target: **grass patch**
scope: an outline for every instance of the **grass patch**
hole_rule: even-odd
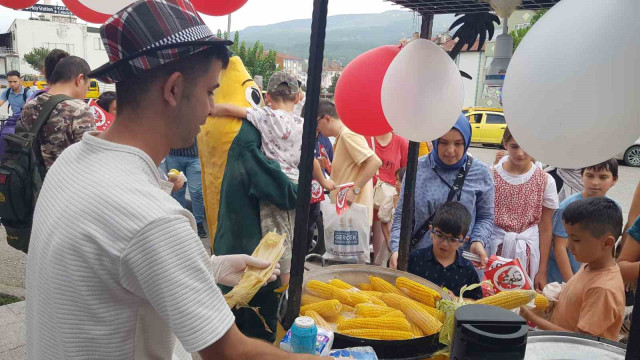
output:
[[[0,306],[8,305],[14,303],[19,302],[22,300],[20,298],[8,295],[0,294]]]

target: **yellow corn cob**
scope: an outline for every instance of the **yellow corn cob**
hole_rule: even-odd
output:
[[[421,303],[423,303],[429,306],[434,307],[436,306],[436,301],[441,299],[441,295],[436,291],[428,287],[405,277],[398,277],[395,283],[397,288],[398,288],[405,294],[409,297]]]
[[[537,310],[543,311],[546,310],[549,304],[548,300],[545,296],[541,294],[537,294],[534,301],[536,311]]]
[[[411,329],[411,331],[416,338],[425,336],[424,335],[424,334],[420,328],[412,322],[409,322]]]
[[[480,304],[497,306],[508,310],[512,310],[520,307],[525,305],[531,301],[535,298],[537,294],[535,290],[514,290],[510,291],[503,291],[496,294],[479,300],[474,303],[476,304]]]
[[[411,302],[417,305],[427,311],[432,315],[442,322],[444,321],[445,315],[444,313],[436,309],[425,304],[421,303],[409,298],[395,294],[383,294],[382,299],[385,303],[388,306],[396,309],[401,310],[401,304],[407,301]]]
[[[266,283],[273,273],[278,262],[285,252],[283,245],[287,235],[279,235],[269,231],[261,240],[253,252],[251,256],[266,261],[272,265],[262,269],[251,266],[248,266],[244,272],[240,281],[233,289],[224,296],[227,303],[232,309],[238,306],[246,306],[252,299],[261,287]]]
[[[369,279],[374,288],[374,290],[379,292],[386,293],[391,293],[403,296],[407,296],[404,293],[390,283],[381,278],[372,276],[369,276]]]
[[[342,308],[342,304],[338,300],[332,299],[334,300],[328,300],[303,306],[300,309],[300,313],[304,314],[305,313],[310,310],[316,311],[319,314],[324,317],[329,317],[338,315]]]
[[[301,300],[301,304],[302,306],[327,300],[325,299],[307,294],[303,294]]]
[[[370,339],[387,340],[403,340],[412,339],[414,335],[410,332],[402,331],[387,330],[377,329],[356,329],[352,330],[346,330],[339,332],[345,335],[354,337]]]
[[[408,320],[412,322],[422,330],[425,336],[429,336],[434,334],[438,332],[442,326],[442,323],[428,312],[413,302],[402,302],[402,312],[406,315]]]
[[[364,303],[355,306],[355,311],[356,316],[361,317],[367,318],[374,317],[378,317],[391,312],[396,311],[396,309],[390,307]]]
[[[386,305],[381,299],[374,297],[372,297],[370,298],[372,303],[379,306],[386,306]]]
[[[378,329],[402,331],[410,331],[410,326],[407,320],[403,318],[396,318],[358,318],[346,319],[338,323],[337,330],[340,332],[345,330],[360,329]]]
[[[329,329],[330,330],[331,328],[325,319],[315,311],[311,310],[304,312],[304,316],[307,316],[312,318],[315,322],[317,326],[325,329]]]
[[[377,318],[386,318],[391,317],[391,318],[395,317],[406,318],[406,317],[402,311],[398,310],[394,310],[390,312],[380,316]]]
[[[373,285],[369,283],[361,283],[363,284],[358,284],[355,286],[359,289],[363,291],[373,291],[374,289]]]
[[[327,283],[337,288],[345,290],[348,290],[355,287],[339,279],[332,279]]]
[[[339,301],[343,304],[348,304],[348,305],[352,304],[352,302],[350,294],[345,290],[332,287],[331,292],[331,299],[335,299]]]
[[[370,296],[371,297],[382,298],[380,297],[384,294],[382,292],[374,291],[361,291],[364,293]]]
[[[354,307],[350,306],[346,304],[342,304],[342,307],[341,312],[352,313],[354,312]]]
[[[310,280],[306,286],[307,292],[312,295],[325,299],[332,299],[332,291],[334,288],[333,286],[326,284],[320,281],[314,280]]]
[[[441,322],[443,322],[444,324],[445,318],[445,314],[441,311],[437,310],[436,308],[430,307],[426,306],[428,307],[420,306],[424,309]]]
[[[372,303],[372,298],[365,293],[355,288],[351,289],[353,290],[343,290],[348,293],[351,299],[352,303],[348,305],[355,306],[361,303]]]

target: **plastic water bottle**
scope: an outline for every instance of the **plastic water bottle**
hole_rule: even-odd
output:
[[[291,329],[291,344],[294,353],[300,353],[316,355],[316,350],[317,328],[314,321],[311,317],[301,316],[296,319]]]

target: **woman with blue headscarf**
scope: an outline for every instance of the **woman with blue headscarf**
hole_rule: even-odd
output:
[[[416,187],[414,195],[415,201],[413,235],[419,237],[417,244],[410,250],[425,248],[432,244],[432,239],[427,229],[438,207],[447,201],[450,194],[455,185],[458,175],[464,173],[466,166],[470,163],[463,185],[453,197],[452,201],[458,201],[468,209],[471,215],[471,224],[467,236],[469,240],[464,246],[480,257],[481,263],[474,263],[478,268],[485,266],[487,258],[487,253],[491,251],[491,236],[493,228],[494,212],[494,185],[493,178],[487,165],[476,159],[469,160],[470,156],[466,153],[471,141],[472,130],[467,118],[462,113],[453,128],[443,136],[433,142],[433,151],[418,160]],[[390,241],[392,254],[389,267],[396,268],[397,263],[404,192],[403,186],[394,217]]]

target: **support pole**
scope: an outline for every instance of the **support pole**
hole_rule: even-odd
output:
[[[294,236],[292,250],[292,260],[286,313],[282,324],[285,329],[289,329],[292,325],[299,313],[303,279],[305,258],[307,251],[307,234],[311,196],[311,185],[316,135],[318,106],[320,98],[322,69],[327,16],[328,0],[314,0],[314,4],[311,31],[309,63],[304,120],[304,127],[300,166],[300,173],[297,200]]]
[[[415,192],[417,169],[417,165],[420,143],[411,141],[409,145],[407,168],[405,176],[404,185],[402,216],[398,257],[398,270],[405,271],[407,270],[410,240],[414,230],[414,220]],[[430,40],[433,24],[433,14],[422,14],[421,38]]]

